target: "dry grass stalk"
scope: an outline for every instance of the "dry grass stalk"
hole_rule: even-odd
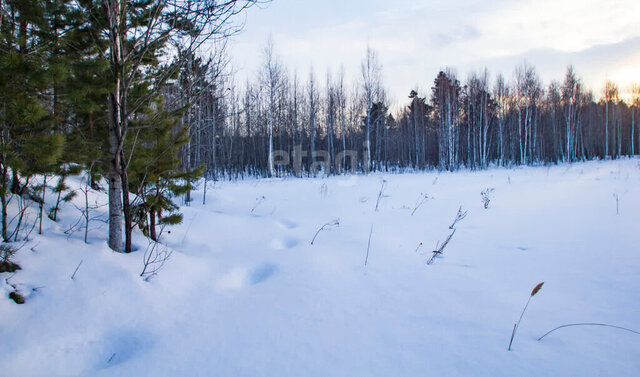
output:
[[[321,231],[329,229],[334,227],[338,227],[340,225],[339,218],[326,223],[320,228],[318,230],[315,234],[310,244],[313,245],[316,238]]]
[[[510,351],[514,339],[518,328],[525,312],[530,302],[531,298],[535,296],[541,289],[544,284],[544,282],[540,282],[542,283],[537,284],[532,291],[522,312],[517,322],[514,326],[510,340],[508,350]]]
[[[454,234],[455,234],[456,230],[454,229],[453,231],[440,246],[438,246],[439,242],[436,246],[435,250],[433,250],[433,254],[429,260],[427,261],[427,265],[428,265],[432,264],[436,256],[443,254],[443,252],[445,248],[450,241]]]
[[[468,213],[468,211],[462,211],[462,206],[460,206],[457,213],[456,217],[453,222],[449,227],[449,229],[454,229],[455,225],[466,217]]]
[[[574,323],[570,324],[567,324],[559,326],[549,331],[539,338],[538,337],[538,341],[542,340],[545,337],[553,332],[562,328],[568,327],[579,326],[596,326],[613,328],[622,330],[633,333],[639,335],[640,335],[640,332],[627,328],[619,326],[612,325],[600,323]]]
[[[412,217],[415,213],[429,198],[427,194],[421,193],[411,214]]]

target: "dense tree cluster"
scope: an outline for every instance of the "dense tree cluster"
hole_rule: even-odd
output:
[[[190,154],[191,134],[195,104],[213,84],[202,81],[196,69],[210,70],[224,62],[216,55],[205,65],[194,56],[204,44],[219,45],[238,29],[232,18],[260,0],[197,1],[189,0],[76,0],[9,0],[0,2],[0,195],[2,202],[2,241],[18,240],[28,200],[40,203],[40,225],[43,216],[46,190],[52,179],[57,180],[53,189],[58,195],[57,204],[48,214],[54,221],[62,201],[71,198],[64,180],[71,174],[86,173],[90,188],[99,191],[101,178],[106,178],[109,197],[109,246],[115,250],[131,251],[131,231],[138,225],[153,239],[157,240],[156,225],[175,223],[181,219],[171,198],[190,191],[192,181],[201,174],[201,167],[189,165],[189,159],[180,159],[180,153]],[[18,201],[18,216],[9,215],[12,200]],[[44,177],[40,184],[33,184],[34,177]]]

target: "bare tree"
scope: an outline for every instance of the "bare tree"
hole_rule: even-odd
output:
[[[508,104],[509,90],[508,86],[506,85],[502,74],[499,74],[496,79],[493,92],[493,96],[496,103],[496,111],[498,131],[498,150],[497,152],[499,165],[503,165],[505,160],[505,126],[506,116],[509,110]]]
[[[488,117],[489,116],[488,109],[490,98],[488,84],[488,72],[486,67],[481,74],[472,73],[469,77],[466,84],[467,118],[467,160],[470,166],[475,166],[479,165],[483,168],[486,168],[488,164],[488,140],[490,123]]]
[[[307,88],[308,119],[310,138],[311,166],[315,166],[316,158],[316,117],[318,112],[319,100],[319,94],[317,89],[315,75],[312,67],[310,70]]]
[[[562,101],[564,109],[565,129],[565,160],[570,161],[575,160],[577,156],[578,119],[579,111],[578,113],[581,91],[581,84],[574,71],[571,65],[567,69],[564,82],[562,86]]]
[[[345,76],[344,66],[341,66],[338,76],[337,82],[335,88],[335,98],[340,125],[340,135],[342,147],[342,154],[341,170],[342,172],[346,171],[346,162],[347,154],[343,152],[347,151],[346,138],[346,120],[347,94],[344,85],[344,74]]]
[[[610,142],[609,135],[609,131],[610,107],[615,107],[618,100],[618,88],[616,84],[610,80],[606,80],[605,85],[603,91],[603,100],[605,107],[605,136],[604,140],[605,144],[605,157],[609,157],[610,153],[609,148]]]
[[[330,168],[326,173],[331,175],[331,168],[335,159],[335,149],[334,142],[335,126],[337,118],[337,91],[334,83],[333,82],[331,72],[327,70],[326,91],[326,119],[327,141],[327,147],[329,156],[329,163],[326,165]]]
[[[371,116],[371,112],[374,102],[379,102],[381,85],[381,72],[382,68],[379,62],[377,53],[368,45],[365,56],[361,64],[362,84],[364,100],[366,107],[365,130],[365,141],[364,143],[365,163],[364,167],[367,172],[371,169],[371,126],[372,121]]]
[[[637,109],[640,105],[640,84],[634,83],[631,88],[631,96],[632,94],[631,104],[631,155],[635,155],[635,120],[635,113]]]
[[[459,99],[461,88],[455,74],[452,70],[440,71],[435,81],[432,90],[432,102],[435,109],[439,125],[438,145],[439,155],[439,168],[453,171],[458,165],[458,157],[459,145],[458,141],[459,123]]]
[[[534,68],[525,62],[522,66],[518,66],[515,71],[515,76],[516,104],[518,116],[518,131],[520,158],[520,163],[529,163],[535,159],[537,137],[536,126],[536,118],[535,114],[538,103],[542,95],[541,83]]]
[[[270,36],[265,47],[263,52],[264,58],[264,65],[261,74],[261,80],[268,93],[268,128],[269,132],[268,139],[268,163],[269,175],[273,176],[276,174],[274,166],[274,127],[276,107],[276,97],[283,84],[283,70],[282,66],[274,52],[274,45],[272,37]]]
[[[412,90],[409,95],[411,102],[409,106],[409,115],[413,130],[414,167],[419,168],[423,167],[425,155],[426,155],[426,147],[424,141],[424,133],[426,132],[428,109],[426,102],[426,98],[418,96],[418,93],[414,90]]]

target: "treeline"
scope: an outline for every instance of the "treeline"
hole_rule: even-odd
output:
[[[637,110],[640,103],[640,86],[634,85],[631,98],[623,100],[615,83],[606,82],[599,97],[583,85],[577,73],[569,66],[564,77],[547,85],[542,82],[534,67],[525,63],[517,67],[510,79],[499,74],[492,80],[487,70],[469,74],[463,82],[451,69],[439,72],[428,92],[420,93],[410,89],[407,100],[392,112],[381,78],[381,67],[374,51],[368,50],[362,62],[360,75],[356,81],[346,85],[343,69],[320,78],[313,72],[304,77],[289,73],[275,55],[270,41],[263,54],[264,63],[256,78],[238,86],[226,80],[211,87],[226,89],[204,98],[195,111],[203,112],[202,121],[193,126],[191,164],[205,163],[208,179],[232,178],[248,175],[258,176],[335,174],[351,170],[443,169],[454,170],[462,167],[476,169],[496,165],[551,163],[633,155],[638,151]]]
[[[285,69],[270,41],[262,53],[263,65],[254,78],[238,85],[225,49],[229,36],[240,30],[233,18],[261,0],[196,1],[186,0],[73,0],[15,0],[0,2],[0,194],[2,213],[1,240],[8,242],[24,238],[25,209],[33,202],[38,205],[40,231],[44,215],[56,221],[61,206],[74,195],[65,182],[70,175],[83,174],[85,185],[81,193],[103,189],[109,196],[109,246],[115,250],[132,251],[132,230],[137,226],[154,241],[159,238],[158,227],[182,221],[174,198],[181,195],[188,205],[193,182],[204,175],[205,181],[250,176],[302,176],[406,169],[432,169],[485,168],[492,164],[501,165],[546,163],[634,155],[638,151],[637,110],[640,103],[640,89],[635,85],[631,100],[621,101],[616,85],[607,81],[600,100],[583,86],[571,66],[561,81],[543,85],[534,68],[523,63],[508,80],[499,74],[493,81],[486,70],[470,75],[462,82],[451,69],[438,73],[429,92],[408,91],[406,101],[392,111],[382,80],[382,68],[374,51],[367,49],[356,80],[346,83],[344,70],[300,76]],[[85,232],[89,226],[91,205],[85,200]],[[47,191],[55,195],[55,205],[45,209]]]

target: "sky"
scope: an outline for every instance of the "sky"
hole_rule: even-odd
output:
[[[289,71],[305,78],[312,66],[317,77],[324,78],[328,70],[335,73],[343,66],[348,81],[360,79],[360,65],[368,45],[376,52],[383,67],[383,81],[391,103],[405,102],[410,91],[416,88],[421,95],[427,95],[439,70],[453,67],[462,83],[471,72],[479,72],[487,67],[493,80],[498,72],[511,81],[516,66],[527,62],[535,67],[545,86],[552,80],[562,80],[567,65],[572,64],[584,83],[598,97],[606,79],[616,81],[622,94],[629,90],[632,82],[640,82],[640,0],[521,0],[505,1],[451,0],[447,1],[403,0],[394,1],[372,0],[273,0],[270,4],[249,10],[245,16],[245,27],[242,33],[234,37],[230,45],[231,56],[240,78],[254,78],[263,58],[263,50],[269,37],[273,39],[276,54]]]

